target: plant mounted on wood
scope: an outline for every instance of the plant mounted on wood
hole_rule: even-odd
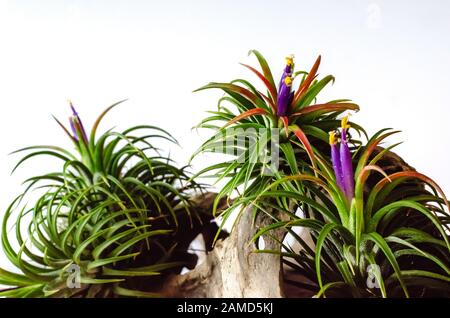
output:
[[[319,81],[316,80],[320,56],[309,72],[295,72],[293,58],[289,56],[277,88],[267,63],[259,52],[251,51],[258,59],[262,72],[246,65],[262,82],[268,93],[263,93],[248,81],[240,79],[227,83],[211,83],[199,89],[220,88],[226,93],[219,101],[218,108],[198,126],[218,129],[217,134],[203,145],[198,152],[221,151],[226,154],[233,154],[235,142],[246,128],[271,130],[279,133],[279,164],[272,174],[264,175],[265,164],[252,161],[251,151],[258,152],[258,147],[252,149],[252,143],[258,143],[261,139],[256,138],[244,146],[244,155],[206,168],[198,174],[210,173],[218,180],[230,178],[221,191],[221,196],[231,196],[234,190],[240,190],[233,202],[222,214],[225,221],[235,209],[250,207],[270,219],[272,224],[262,227],[254,238],[255,242],[263,235],[271,235],[272,231],[282,229],[294,237],[301,249],[294,248],[281,239],[272,238],[279,242],[280,250],[261,250],[256,252],[279,254],[285,264],[302,277],[299,282],[289,281],[311,291],[317,296],[398,297],[443,295],[450,296],[450,271],[449,204],[443,192],[433,180],[411,168],[395,169],[389,161],[393,154],[390,150],[397,145],[383,149],[379,145],[384,139],[397,132],[384,129],[368,140],[367,144],[349,134],[350,127],[360,135],[366,135],[362,127],[348,121],[348,116],[338,119],[344,111],[356,111],[360,108],[346,99],[317,104],[316,95],[333,79],[330,75]],[[300,228],[313,240],[309,243],[295,228]],[[301,77],[299,87],[293,91],[294,79]],[[225,103],[231,104],[237,112],[231,110]],[[224,122],[221,126],[211,123]]]
[[[413,170],[399,171],[388,174],[378,165],[393,146],[383,149],[377,148],[380,142],[396,132],[385,129],[374,135],[364,147],[351,149],[348,144],[348,131],[350,127],[345,116],[342,120],[342,127],[338,132],[330,131],[331,162],[319,152],[315,153],[315,175],[300,173],[282,177],[264,190],[255,201],[267,196],[277,198],[278,207],[290,216],[288,220],[280,220],[261,230],[254,238],[278,228],[286,228],[303,248],[297,251],[284,242],[282,251],[268,251],[281,254],[285,263],[304,277],[303,282],[293,283],[312,290],[319,296],[331,295],[343,297],[411,297],[450,296],[450,260],[449,203],[440,187],[427,176]],[[310,246],[293,228],[304,228],[312,237],[314,245]],[[304,212],[303,218],[294,214],[297,207]],[[369,175],[379,173],[382,177],[369,180]],[[299,181],[303,187],[299,189]]]

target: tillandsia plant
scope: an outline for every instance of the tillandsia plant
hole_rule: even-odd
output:
[[[209,140],[204,143],[194,155],[203,152],[217,152],[235,156],[231,160],[212,165],[199,172],[197,176],[211,175],[218,180],[229,178],[228,182],[222,189],[217,197],[217,201],[223,196],[229,197],[239,186],[243,188],[242,196],[246,197],[256,194],[266,187],[280,171],[295,172],[304,168],[299,162],[306,161],[314,156],[313,148],[326,149],[328,137],[327,132],[339,126],[338,115],[347,110],[358,110],[359,106],[346,99],[342,99],[316,104],[317,96],[326,85],[334,81],[334,77],[329,75],[320,80],[317,79],[321,57],[319,56],[310,71],[294,71],[294,56],[288,56],[278,86],[275,83],[272,73],[265,58],[255,49],[248,53],[255,55],[261,67],[260,71],[251,66],[242,64],[258,77],[265,92],[257,89],[255,85],[244,79],[237,79],[227,83],[209,83],[196,91],[214,88],[222,89],[226,94],[218,100],[218,111],[210,111],[212,115],[201,122],[197,127],[217,129],[217,133]],[[248,138],[248,142],[240,143],[241,138]],[[364,133],[362,128],[355,124],[355,128]],[[300,142],[302,147],[292,147]],[[279,152],[279,157],[273,155]],[[263,157],[267,160],[258,160]]]
[[[340,131],[331,131],[329,140],[331,162],[319,153],[315,152],[315,175],[300,173],[280,178],[260,193],[255,202],[264,197],[277,197],[279,208],[289,215],[289,220],[276,222],[258,232],[254,239],[277,228],[286,228],[303,247],[298,252],[284,242],[281,254],[285,263],[302,275],[309,282],[300,286],[314,290],[317,296],[378,297],[411,297],[450,296],[450,205],[440,187],[428,177],[414,170],[400,171],[387,175],[378,164],[395,145],[375,152],[381,141],[397,132],[384,129],[374,135],[364,147],[350,147],[348,141],[349,121],[344,117]],[[309,246],[304,238],[294,231],[294,227],[300,227],[309,232],[315,245]],[[369,175],[374,173],[382,176],[373,184],[368,183]],[[298,201],[295,206],[286,204],[286,199]],[[295,212],[299,207],[305,215],[300,218]],[[261,251],[276,253],[281,251]],[[303,188],[298,187],[301,180]]]
[[[134,126],[120,133],[109,130],[97,138],[97,129],[105,114],[121,102],[109,107],[97,118],[89,134],[71,102],[72,114],[69,119],[70,129],[57,120],[75,146],[75,152],[56,146],[33,146],[18,151],[27,153],[15,166],[14,170],[27,161],[37,156],[50,156],[61,160],[60,170],[26,179],[26,190],[12,202],[3,217],[2,230],[2,249],[17,271],[11,272],[0,268],[0,285],[10,286],[0,292],[0,296],[17,297],[106,297],[127,296],[148,297],[157,296],[151,289],[160,276],[168,271],[177,272],[185,265],[178,249],[177,234],[189,230],[192,223],[197,221],[198,216],[190,211],[189,195],[200,188],[195,182],[188,182],[189,177],[184,168],[177,168],[170,158],[160,153],[154,142],[177,143],[170,134],[159,128],[147,125]],[[26,202],[30,197],[32,202]]]

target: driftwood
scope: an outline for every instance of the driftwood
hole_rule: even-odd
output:
[[[256,246],[251,241],[252,237],[260,227],[268,224],[268,219],[261,214],[257,216],[254,223],[251,208],[247,208],[238,218],[231,234],[227,238],[219,240],[212,251],[207,254],[205,260],[194,269],[183,275],[174,275],[167,279],[161,292],[168,297],[185,297],[189,298],[202,297],[270,297],[275,298],[284,296],[282,288],[282,269],[280,256],[266,253],[254,253]],[[265,249],[279,250],[280,246],[273,239],[264,239]],[[278,239],[283,239],[284,232],[270,233]]]

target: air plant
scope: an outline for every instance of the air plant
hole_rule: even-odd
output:
[[[71,102],[72,115],[69,119],[70,130],[57,120],[75,146],[75,153],[58,146],[32,146],[17,151],[27,153],[14,168],[37,156],[48,156],[58,158],[61,163],[59,170],[27,179],[25,191],[10,204],[3,218],[2,229],[2,247],[5,254],[18,271],[12,272],[0,268],[0,284],[10,286],[0,292],[0,296],[19,297],[113,297],[119,296],[144,297],[159,296],[150,289],[155,280],[168,271],[178,272],[184,266],[183,259],[177,258],[177,242],[175,238],[179,231],[189,231],[192,222],[196,222],[197,214],[191,213],[189,198],[192,191],[200,189],[196,183],[188,181],[189,177],[184,168],[179,168],[153,144],[158,141],[177,143],[170,134],[156,126],[143,125],[132,127],[120,133],[110,130],[96,138],[97,129],[104,116],[121,101],[107,108],[96,120],[89,135]],[[14,240],[10,233],[16,234]]]
[[[431,178],[413,170],[395,172],[388,175],[377,164],[395,145],[374,154],[374,150],[385,139],[396,131],[382,130],[369,140],[365,147],[357,148],[349,147],[347,134],[349,129],[348,118],[344,117],[340,131],[330,131],[330,160],[319,153],[315,153],[315,175],[300,173],[281,177],[256,196],[244,199],[261,207],[261,199],[267,197],[277,197],[278,209],[283,211],[290,217],[287,221],[276,220],[269,226],[260,230],[255,236],[254,240],[274,229],[285,228],[302,247],[298,252],[282,241],[283,251],[259,251],[264,252],[281,253],[284,262],[304,277],[302,287],[313,290],[317,296],[388,297],[411,297],[450,296],[450,254],[449,217],[450,205],[440,187]],[[300,227],[311,235],[315,246],[310,246],[293,228]],[[369,174],[379,173],[380,177],[373,186],[368,183]],[[305,214],[300,218],[295,212],[298,208]],[[298,187],[301,180],[302,188]]]
[[[295,71],[294,56],[288,56],[277,88],[272,73],[265,58],[255,49],[248,53],[255,55],[261,67],[261,72],[250,65],[242,64],[259,78],[266,92],[259,91],[255,85],[244,79],[237,79],[227,83],[210,83],[195,91],[216,88],[223,90],[226,94],[218,100],[218,111],[210,111],[212,115],[201,122],[198,127],[216,129],[216,134],[202,145],[193,157],[202,152],[219,152],[236,156],[231,160],[209,166],[195,175],[198,176],[211,176],[217,180],[228,179],[226,185],[221,189],[216,202],[222,197],[230,197],[235,190],[239,190],[243,197],[251,196],[259,192],[273,180],[273,176],[280,172],[291,173],[308,167],[301,164],[315,157],[313,148],[323,149],[327,146],[328,136],[327,132],[339,126],[338,115],[347,110],[358,110],[359,106],[346,99],[333,100],[326,103],[316,103],[317,96],[326,85],[334,81],[334,77],[329,75],[318,81],[318,70],[321,59],[320,55],[309,72]],[[271,159],[272,152],[280,152],[279,165],[276,170],[269,167],[270,163],[251,160],[259,154]],[[249,136],[250,142],[242,146],[236,145],[244,130],[264,131],[264,138],[257,134]],[[279,143],[273,147],[270,143],[275,141],[279,135]],[[359,125],[353,124],[359,132],[365,133]],[[299,140],[302,147],[293,147]],[[266,174],[266,170],[272,173]]]

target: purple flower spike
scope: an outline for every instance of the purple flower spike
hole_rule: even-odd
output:
[[[293,95],[291,91],[292,81],[291,77],[287,75],[284,79],[283,83],[280,88],[278,95],[277,102],[277,115],[280,116],[288,116],[289,114],[289,107],[292,100]]]
[[[73,104],[69,99],[69,104],[73,113],[73,117],[74,116],[78,117],[78,114],[76,110],[73,105]]]
[[[293,92],[291,91],[292,81],[292,73],[294,68],[293,55],[289,55],[291,56],[286,57],[286,65],[280,81],[277,102],[277,115],[281,117],[282,116],[289,116],[289,107],[292,101],[293,97]]]
[[[342,119],[341,138],[339,152],[338,150],[336,141],[336,137],[334,132],[330,132],[330,136],[331,158],[336,179],[336,182],[339,188],[342,190],[349,202],[353,199],[354,195],[354,173],[353,171],[351,154],[348,146],[347,135],[347,130],[349,129],[348,120],[348,115]]]
[[[347,131],[350,126],[348,124],[348,115],[342,119],[341,125],[342,127],[341,134],[340,155],[342,171],[343,180],[346,197],[350,200],[354,197],[354,174],[352,164],[352,160],[350,151],[348,146],[347,135]]]
[[[77,141],[79,141],[76,130],[75,125],[73,121],[72,117],[69,117],[69,120],[72,133],[72,137]]]
[[[69,101],[70,106],[72,110],[73,114],[69,119],[71,128],[73,134],[73,138],[77,141],[79,141],[77,130],[77,125],[81,132],[83,140],[87,143],[88,141],[87,135],[81,120],[78,114],[71,101]]]
[[[341,162],[339,153],[336,142],[336,137],[335,132],[330,132],[329,141],[331,149],[331,157],[333,168],[335,175],[337,184],[341,190],[345,192],[344,189],[344,183],[343,179]]]

